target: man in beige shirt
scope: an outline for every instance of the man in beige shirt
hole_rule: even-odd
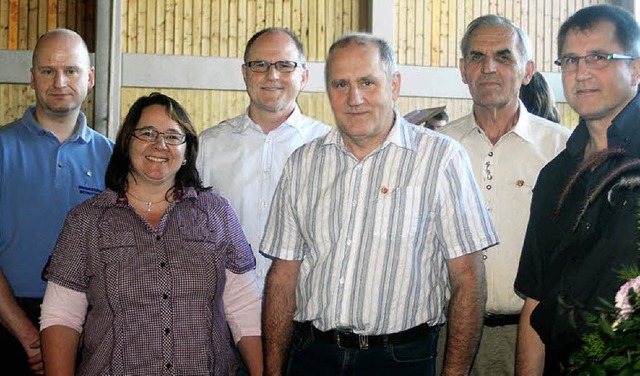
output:
[[[461,43],[462,57],[459,64],[463,82],[468,85],[474,103],[472,113],[448,124],[439,131],[461,142],[470,156],[473,171],[499,233],[500,243],[484,251],[488,295],[483,333],[478,354],[471,373],[477,375],[501,375],[514,373],[514,365],[518,317],[524,301],[514,293],[513,286],[528,220],[533,186],[542,167],[564,149],[569,133],[569,129],[529,113],[518,97],[521,85],[527,85],[535,69],[527,35],[510,20],[493,15],[486,15],[476,19],[469,24]]]

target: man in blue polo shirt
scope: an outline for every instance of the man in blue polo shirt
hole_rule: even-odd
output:
[[[0,128],[0,324],[0,346],[3,350],[3,369],[12,370],[14,375],[43,374],[43,365],[40,350],[38,323],[45,283],[41,278],[41,272],[53,248],[68,211],[74,206],[104,190],[104,177],[113,146],[111,141],[89,128],[80,107],[94,83],[94,73],[86,44],[77,33],[64,29],[55,29],[41,36],[34,49],[31,72],[31,87],[35,90],[36,104],[27,109],[23,117]]]

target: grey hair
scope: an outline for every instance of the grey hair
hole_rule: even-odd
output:
[[[326,59],[325,74],[325,84],[328,85],[329,73],[332,61],[332,56],[336,49],[343,48],[353,44],[360,46],[373,45],[377,47],[380,54],[380,58],[386,75],[390,82],[398,71],[398,70],[395,58],[395,53],[389,44],[383,39],[368,33],[349,33],[341,36],[331,45]]]
[[[469,51],[469,47],[470,39],[477,30],[483,27],[490,26],[497,26],[506,25],[510,27],[515,31],[518,38],[518,49],[525,61],[528,61],[532,59],[531,47],[528,35],[518,26],[510,20],[504,17],[491,14],[475,18],[468,26],[461,42],[461,50],[463,59],[466,57]]]

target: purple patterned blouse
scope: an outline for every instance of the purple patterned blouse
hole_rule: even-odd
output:
[[[233,373],[235,365],[230,349],[222,298],[225,282],[225,268],[238,275],[255,268],[255,259],[235,214],[227,201],[211,191],[196,192],[192,187],[174,193],[174,200],[155,229],[129,206],[126,197],[109,190],[75,207],[69,214],[50,261],[44,272],[45,278],[64,287],[86,293],[89,304],[83,335],[79,375],[225,375]]]

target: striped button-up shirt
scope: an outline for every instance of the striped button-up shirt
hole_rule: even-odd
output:
[[[346,149],[339,131],[335,130],[298,149],[287,162],[274,197],[261,248],[264,253],[284,260],[302,260],[296,288],[296,321],[311,321],[319,329],[349,328],[360,334],[382,334],[402,331],[426,322],[431,325],[445,322],[444,307],[448,285],[447,260],[481,250],[498,242],[497,234],[472,174],[467,154],[459,143],[449,138],[410,124],[397,114],[395,123],[386,139],[380,146],[361,161]]]

